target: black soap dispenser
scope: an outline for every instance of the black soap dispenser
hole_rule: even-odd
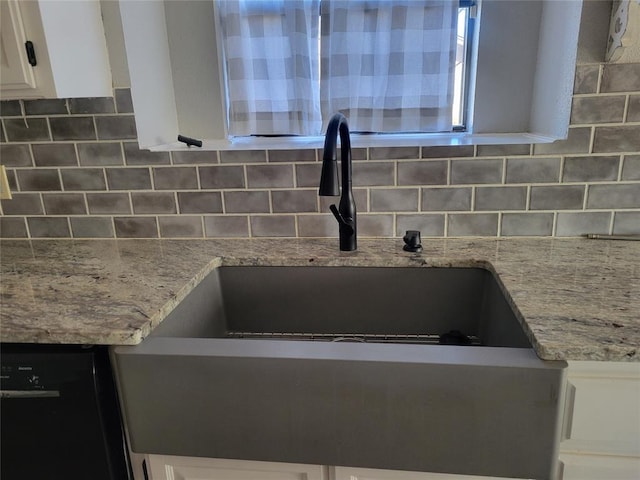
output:
[[[403,238],[405,244],[402,250],[414,253],[418,253],[422,251],[421,238],[420,231],[408,230]]]

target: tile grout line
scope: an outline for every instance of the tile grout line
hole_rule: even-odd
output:
[[[627,94],[625,98],[625,103],[624,105],[622,122],[624,124],[630,123],[626,120],[628,120],[629,109],[630,99],[630,94]]]
[[[598,72],[596,86],[596,94],[602,94],[601,90],[604,73],[604,66],[601,62],[598,66]]]
[[[615,212],[613,211],[611,211],[610,216],[610,221],[608,231],[609,234],[613,234],[614,232],[614,226]]]

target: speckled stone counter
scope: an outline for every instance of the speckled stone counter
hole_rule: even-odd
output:
[[[417,254],[404,253],[399,239],[359,240],[358,252],[338,252],[337,240],[259,240],[4,240],[0,242],[1,278],[0,338],[2,342],[110,344],[135,344],[141,342],[208,272],[220,265],[416,266],[420,267],[481,266],[496,272],[504,285],[539,356],[544,359],[628,361],[640,361],[640,242],[575,239],[513,239],[424,239],[424,252]]]

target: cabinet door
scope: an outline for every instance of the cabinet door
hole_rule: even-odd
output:
[[[640,363],[588,362],[569,362],[568,379],[574,390],[573,411],[568,413],[571,417],[564,439],[560,447],[560,459],[564,465],[564,480],[589,480],[593,479],[624,480],[633,480],[640,479]]]
[[[158,455],[148,455],[150,480],[326,480],[326,468],[322,466],[312,465],[249,461]]]
[[[498,480],[497,477],[474,476],[451,474],[401,471],[377,469],[354,468],[348,467],[330,467],[330,480],[484,480],[494,479]],[[502,478],[499,480],[506,480]]]
[[[561,454],[560,458],[564,465],[562,480],[635,480],[640,479],[640,458],[597,455],[585,455]]]
[[[104,29],[99,0],[68,1],[64,0],[33,1],[19,0],[1,0],[1,56],[0,99],[7,99],[93,97],[112,96],[112,82]],[[28,62],[25,47],[26,39],[33,43],[37,64],[32,67]]]
[[[2,71],[1,81],[3,90],[33,89],[37,86],[32,66],[28,63],[25,47],[25,43],[28,39],[26,35],[21,11],[17,0],[3,0],[0,4],[0,18],[1,22],[0,35],[0,67]]]
[[[561,446],[561,451],[566,453],[615,455],[640,458],[640,363],[589,362],[569,362],[568,380],[575,389],[572,420]]]

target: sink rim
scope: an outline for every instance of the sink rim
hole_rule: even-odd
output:
[[[344,343],[272,340],[178,337],[152,337],[137,345],[112,346],[115,355],[135,355],[150,356],[163,355],[216,357],[221,358],[254,358],[292,360],[327,360],[383,363],[387,362],[482,367],[529,367],[555,369],[565,369],[568,364],[563,360],[544,360],[539,357],[533,348],[497,347],[469,348],[465,346],[445,345],[422,345],[370,343]]]

